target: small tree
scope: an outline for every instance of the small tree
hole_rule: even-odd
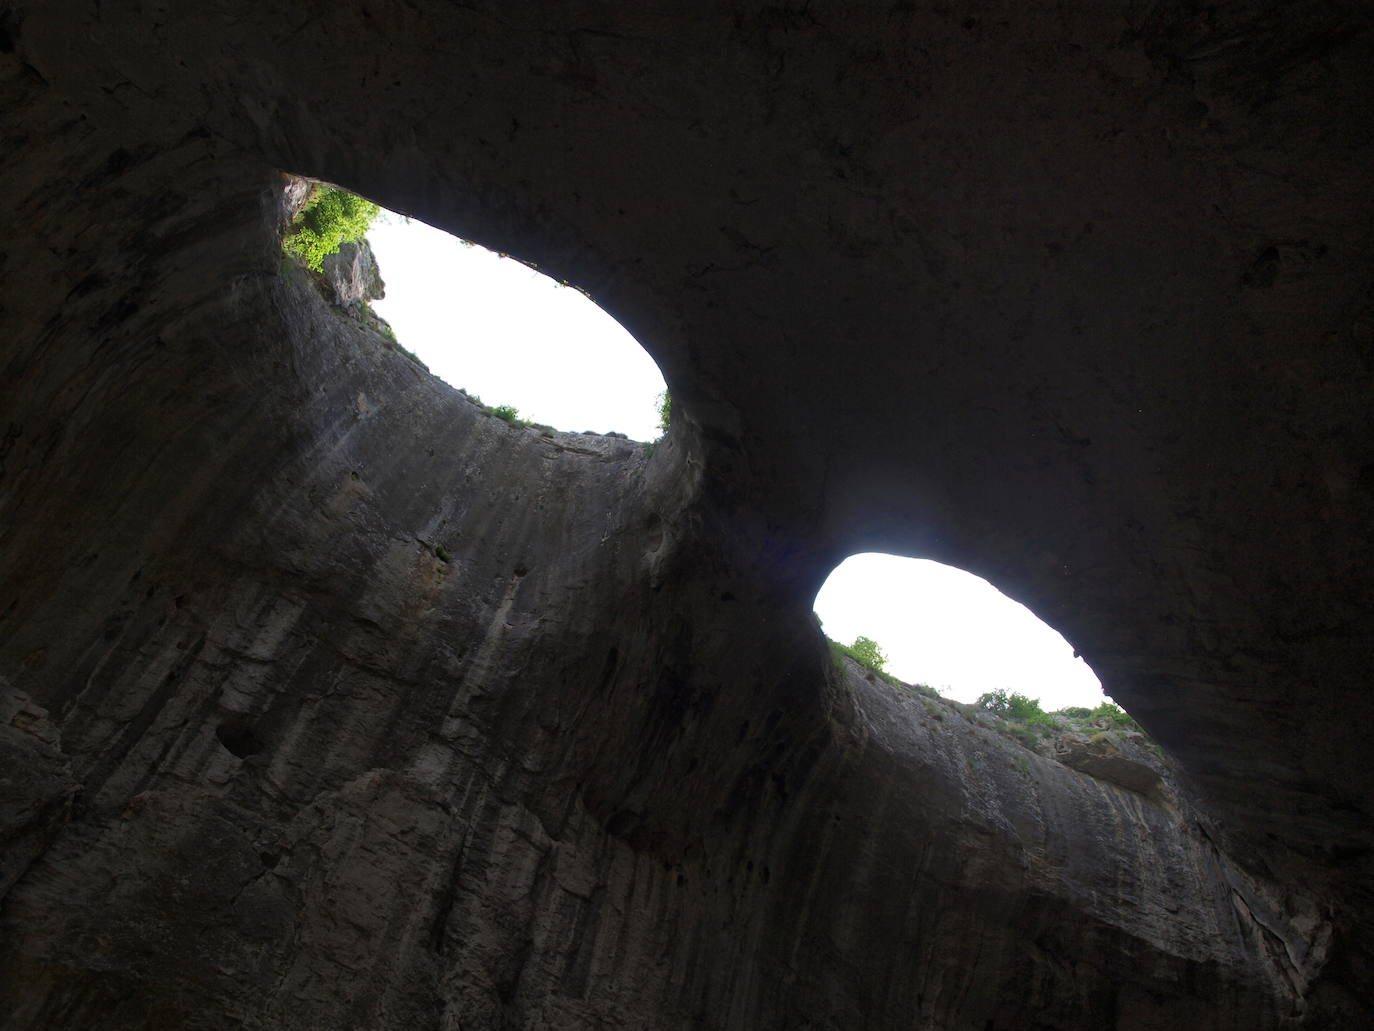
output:
[[[338,251],[343,243],[361,240],[380,211],[380,206],[346,191],[319,183],[293,222],[293,229],[283,240],[283,248],[301,259],[311,270],[322,271],[323,258]]]
[[[671,419],[671,411],[672,401],[670,391],[666,389],[658,396],[658,402],[659,426],[662,432],[666,433],[669,427]]]
[[[980,695],[975,703],[976,707],[999,716],[1008,716],[1010,705],[1008,693],[1005,689],[997,689]]]
[[[998,716],[1030,725],[1051,728],[1056,726],[1051,716],[1044,712],[1038,700],[1016,692],[1009,693],[1004,689],[997,689],[980,696],[975,705],[979,708]]]
[[[859,661],[873,670],[880,672],[884,670],[887,658],[876,641],[860,635],[854,641],[850,648],[851,655]]]

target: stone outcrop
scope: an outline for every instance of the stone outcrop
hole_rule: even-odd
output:
[[[53,3],[0,3],[0,383],[0,1024],[17,1028],[1215,1028],[1364,1027],[1371,1007],[1374,792],[1365,752],[1374,587],[1369,199],[1372,40],[1361,4],[904,6],[826,13],[802,4],[676,14],[634,5],[473,4],[381,0],[310,7]],[[280,250],[292,175],[323,179],[522,259],[591,292],[660,362],[674,393],[674,427],[650,457],[634,441],[511,426],[433,378],[364,321],[340,313]],[[1181,771],[1168,799],[1129,790],[1028,751],[942,705],[833,664],[809,610],[815,590],[842,556],[863,549],[930,557],[980,573],[1062,630]]]
[[[367,302],[384,298],[386,289],[369,242],[365,239],[359,242],[344,242],[336,253],[326,256],[323,262],[323,278],[329,289],[329,295],[336,305],[357,312]]]
[[[1102,734],[1085,738],[1081,735],[1065,734],[1055,740],[1056,758],[1064,765],[1135,792],[1148,795],[1158,790],[1164,781],[1157,767],[1142,756],[1124,755],[1119,743]]]

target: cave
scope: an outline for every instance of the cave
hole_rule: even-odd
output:
[[[1374,721],[1374,300],[1369,223],[1374,43],[1360,3],[1075,5],[773,3],[701,8],[387,0],[182,6],[0,0],[4,208],[0,212],[0,1023],[9,1028],[1011,1029],[1364,1028],[1373,1009],[1374,811],[1365,735]],[[644,345],[672,388],[674,422],[652,455],[625,438],[512,426],[434,378],[281,253],[297,176],[332,182],[579,286]],[[1039,754],[831,658],[809,603],[838,560],[863,550],[924,556],[987,578],[1060,631],[1162,749],[1166,791],[1116,783]]]

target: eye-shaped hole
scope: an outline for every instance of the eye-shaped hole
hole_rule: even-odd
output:
[[[400,345],[416,354],[439,378],[484,400],[500,418],[572,431],[614,432],[648,442],[662,435],[660,401],[666,388],[658,367],[642,346],[577,283],[561,282],[513,256],[501,255],[415,220],[383,211],[367,232],[385,285],[385,296],[373,302],[374,311],[389,323]]]
[[[909,683],[924,684],[957,701],[974,704],[985,694],[1002,691],[1038,700],[1046,713],[1068,707],[1093,709],[1105,703],[1102,687],[1092,670],[1061,634],[979,576],[937,562],[866,552],[848,558],[833,570],[816,597],[814,608],[829,638],[852,649],[858,640],[861,655],[869,656],[870,642],[878,647],[883,671]]]

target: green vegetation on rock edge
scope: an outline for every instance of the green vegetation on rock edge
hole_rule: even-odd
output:
[[[361,240],[380,211],[380,206],[346,191],[323,184],[316,184],[301,210],[293,221],[291,230],[282,240],[283,249],[299,258],[314,271],[321,271],[324,258],[338,251],[343,243]]]
[[[1101,728],[1142,732],[1137,722],[1118,706],[1106,700],[1094,708],[1070,707],[1046,713],[1037,699],[1002,688],[983,694],[971,705],[950,700],[944,700],[967,716],[979,711],[998,717],[1006,728],[1005,732],[1034,750],[1036,738],[1052,734],[1064,728],[1063,719],[1073,721],[1068,726],[1091,724]],[[905,683],[885,671],[887,657],[875,640],[860,636],[847,646],[826,637],[836,668],[843,670],[843,658],[848,657],[892,685],[926,698],[942,698],[938,691],[926,685]]]

